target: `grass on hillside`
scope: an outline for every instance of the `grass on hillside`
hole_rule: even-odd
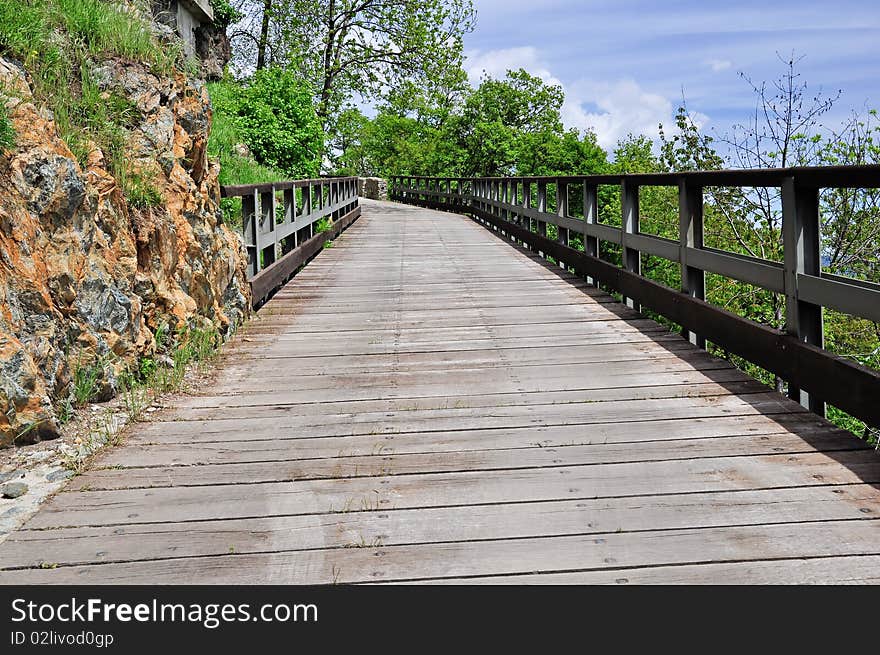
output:
[[[105,0],[0,0],[0,54],[19,60],[31,76],[34,96],[53,112],[59,133],[82,164],[95,144],[104,152],[111,170],[128,193],[126,182],[131,179],[124,155],[124,130],[134,114],[126,98],[119,95],[103,97],[91,72],[93,63],[110,56],[146,63],[156,73],[167,74],[183,60],[181,48],[159,43],[152,34],[148,8],[144,2],[141,13]],[[148,192],[139,194],[140,199],[155,200],[156,196]]]
[[[230,109],[233,103],[232,96],[236,86],[233,82],[214,82],[207,85],[213,108],[212,128],[208,143],[208,155],[219,158],[221,163],[220,178],[220,185],[256,184],[287,179],[284,173],[258,163],[253,158],[240,156],[235,150],[236,145],[244,143],[244,139],[237,133],[234,117]]]

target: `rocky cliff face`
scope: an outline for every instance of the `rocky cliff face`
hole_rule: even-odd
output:
[[[93,149],[83,167],[59,135],[52,115],[34,101],[26,72],[14,62],[0,58],[0,101],[5,103],[18,136],[15,148],[0,154],[0,445],[31,442],[58,436],[57,404],[70,394],[74,368],[99,361],[101,397],[114,395],[119,373],[153,348],[156,329],[213,324],[223,332],[241,320],[250,305],[242,240],[221,222],[217,164],[207,159],[206,148],[211,116],[209,100],[204,85],[181,74],[169,79],[159,79],[140,64],[113,60],[96,63],[92,75],[108,98],[122,94],[131,105],[133,116],[124,134],[130,174],[148,182],[158,201],[146,206],[125,197],[122,181],[113,177],[101,149]]]

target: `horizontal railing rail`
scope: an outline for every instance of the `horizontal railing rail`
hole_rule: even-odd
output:
[[[827,273],[821,270],[819,219],[821,188],[880,188],[880,165],[642,174],[535,177],[452,178],[413,176],[392,176],[389,190],[393,200],[472,215],[481,223],[572,270],[621,294],[628,305],[637,310],[643,305],[683,327],[684,335],[701,348],[709,341],[772,372],[787,382],[789,395],[817,413],[824,414],[826,401],[875,427],[880,425],[880,373],[823,349],[823,306],[880,323],[880,284]],[[704,191],[706,187],[779,187],[781,196],[783,261],[775,262],[708,247],[703,244]],[[785,295],[785,331],[754,322],[705,302],[705,273],[710,272]],[[647,186],[678,187],[678,241],[639,231],[639,188]],[[681,289],[672,289],[641,275],[642,252],[680,264]],[[599,185],[619,185],[621,197],[621,228],[599,222],[598,193]],[[600,258],[600,242],[613,243],[621,248],[621,267]],[[569,214],[571,191],[581,195],[582,217]],[[548,211],[548,185],[556,186],[556,211]],[[582,236],[583,251],[571,247],[572,233]],[[557,226],[557,240],[547,238],[547,224]]]
[[[322,249],[326,241],[334,239],[360,216],[356,176],[285,181],[251,185],[222,186],[221,193],[222,198],[241,198],[241,225],[248,256],[248,272],[254,307],[261,305],[300,268]],[[321,231],[317,225],[323,220],[328,221]]]

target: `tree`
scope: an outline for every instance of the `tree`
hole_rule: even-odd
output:
[[[316,112],[325,130],[331,127],[337,114],[352,96],[358,95],[366,99],[381,98],[407,80],[420,84],[439,78],[447,69],[460,68],[462,53],[462,36],[473,28],[475,14],[471,0],[241,0],[251,18],[239,25],[232,35],[239,67],[244,70],[272,65],[297,69],[312,86],[316,102]]]
[[[461,149],[466,153],[463,174],[467,176],[486,176],[509,175],[519,171],[520,155],[530,135],[537,138],[532,140],[532,144],[562,135],[560,112],[564,97],[561,86],[546,84],[539,78],[520,69],[515,71],[508,71],[506,77],[500,81],[486,76],[478,88],[466,98],[461,115],[457,117],[454,131]]]
[[[775,82],[756,84],[742,74],[755,95],[755,109],[749,121],[737,125],[717,142],[728,149],[724,157],[715,150],[713,139],[701,133],[683,106],[677,116],[677,134],[669,138],[661,131],[662,164],[669,170],[708,170],[726,167],[766,168],[805,165],[838,165],[876,163],[880,160],[880,128],[875,110],[862,115],[856,113],[839,129],[829,129],[820,122],[841,94],[812,94],[797,69],[800,58],[793,56],[782,61],[784,70]],[[873,189],[823,189],[820,196],[821,260],[825,271],[880,282],[880,191]],[[782,259],[781,204],[778,188],[706,188],[705,193],[705,242],[709,246],[776,261]],[[779,328],[784,327],[784,300],[777,294],[717,275],[707,279],[707,299],[736,313]],[[824,318],[826,348],[875,368],[880,366],[880,325],[825,309]],[[852,431],[869,435],[868,427],[832,407],[828,417]],[[720,352],[756,377],[783,389],[781,380],[729,354]]]
[[[374,173],[369,167],[366,150],[363,144],[364,135],[370,124],[370,119],[357,109],[352,106],[342,111],[338,118],[336,128],[328,145],[328,155],[333,165],[333,169],[337,175],[355,175],[366,176]]]

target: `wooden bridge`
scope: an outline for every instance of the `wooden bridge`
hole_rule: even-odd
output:
[[[878,320],[878,286],[825,275],[818,271],[815,204],[818,185],[879,185],[877,168],[642,177],[491,180],[396,179],[392,189],[397,202],[358,201],[353,179],[307,181],[224,190],[241,200],[258,315],[226,346],[215,381],[131,430],[123,445],[105,452],[0,546],[0,583],[366,583],[397,582],[710,583],[880,582],[880,456],[865,443],[821,418],[824,400],[878,424],[878,374],[821,350],[821,303]],[[701,190],[705,184],[756,184],[780,184],[786,219],[786,261],[776,265],[702,247]],[[701,301],[705,270],[776,288],[790,299],[788,334],[743,320]],[[679,185],[682,240],[678,243],[638,233],[638,185]],[[701,348],[707,337],[787,378],[790,398],[758,383]],[[667,289],[639,275],[639,251],[670,257],[682,265],[684,291]],[[623,229],[596,221],[596,185],[601,182],[623,187]],[[625,266],[616,267],[595,257],[600,238],[621,245]],[[670,317],[687,329],[686,339],[640,314],[640,304]],[[556,212],[547,211],[548,186],[557,193]],[[568,205],[574,191],[580,195],[580,217]],[[575,232],[583,236],[583,251],[571,246]],[[547,239],[547,224],[558,225],[556,240]],[[620,291],[628,302],[619,304],[608,291]]]

